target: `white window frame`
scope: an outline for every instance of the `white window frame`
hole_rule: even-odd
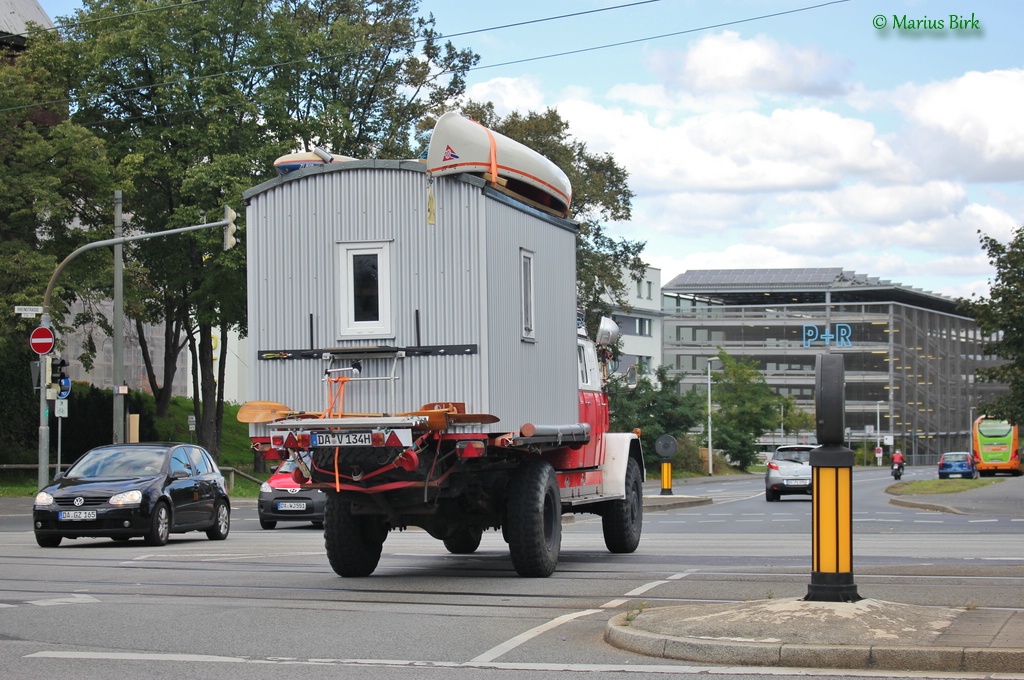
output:
[[[536,341],[536,327],[535,286],[535,253],[525,249],[520,249],[520,304],[521,310],[520,318],[521,340]]]
[[[371,337],[388,338],[394,336],[392,320],[392,294],[390,241],[373,242],[345,243],[339,244],[339,292],[340,306],[339,315],[340,323],[339,334],[340,338],[353,337]],[[373,255],[377,256],[378,272],[378,319],[373,321],[356,321],[354,300],[355,290],[353,259],[362,255]]]

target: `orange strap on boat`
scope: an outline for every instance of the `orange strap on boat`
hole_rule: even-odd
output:
[[[496,186],[498,182],[498,167],[496,151],[496,141],[491,130],[477,121],[470,119],[484,129],[487,135],[489,143],[489,159],[491,180],[490,181],[492,185]]]
[[[325,411],[321,413],[320,418],[335,417],[341,417],[343,403],[345,383],[352,379],[346,376],[329,377],[330,387],[330,393],[329,406]]]

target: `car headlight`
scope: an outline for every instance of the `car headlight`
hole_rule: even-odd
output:
[[[51,494],[43,491],[40,491],[35,498],[34,503],[35,506],[49,506],[53,504],[54,500]]]
[[[263,493],[271,493],[273,490],[271,486],[267,482],[263,482],[260,487],[260,492]]]
[[[142,492],[139,490],[133,490],[116,494],[109,499],[109,503],[112,505],[131,505],[140,504],[142,500]]]

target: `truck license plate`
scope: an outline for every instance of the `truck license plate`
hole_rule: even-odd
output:
[[[64,521],[72,521],[95,520],[97,516],[95,510],[76,510],[74,511],[61,511],[59,514],[59,520]]]
[[[306,510],[306,502],[278,502],[278,511],[287,511],[289,510],[294,511],[302,511]]]
[[[315,432],[311,434],[311,446],[316,447],[357,446],[371,446],[371,434],[368,432],[327,432],[317,433]]]

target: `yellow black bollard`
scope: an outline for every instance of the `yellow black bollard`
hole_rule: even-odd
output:
[[[812,575],[805,601],[855,602],[861,599],[853,579],[852,492],[853,451],[843,445],[845,401],[844,394],[845,381],[842,355],[836,354],[819,355],[816,367],[816,407],[817,435],[820,446],[810,453],[810,462],[812,469]]]
[[[661,495],[673,495],[672,486],[672,482],[671,459],[678,448],[678,442],[673,436],[666,434],[659,437],[655,442],[655,449],[661,459],[661,480],[662,482]]]

